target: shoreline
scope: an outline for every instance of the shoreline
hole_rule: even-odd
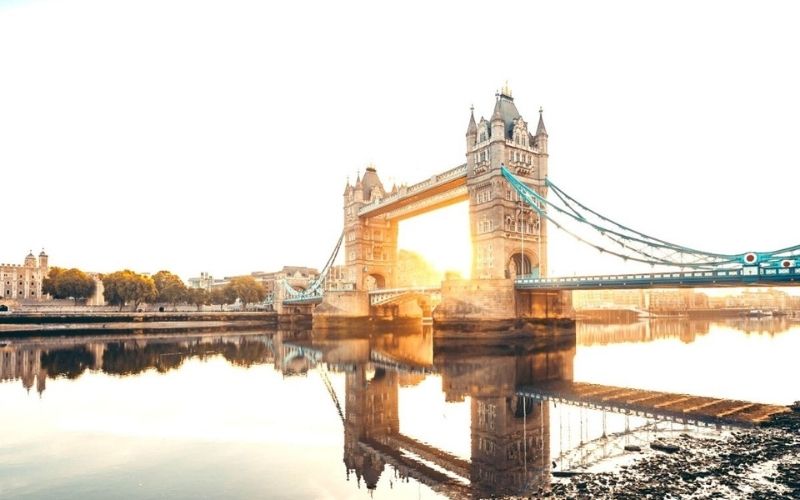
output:
[[[73,335],[130,332],[181,332],[187,330],[217,331],[266,328],[275,328],[278,323],[278,315],[273,312],[154,312],[50,313],[17,313],[0,315],[0,338],[40,336]]]

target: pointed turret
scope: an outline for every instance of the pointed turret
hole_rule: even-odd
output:
[[[474,115],[474,106],[470,106],[470,118],[466,135],[466,144],[467,148],[466,153],[468,157],[477,142],[478,130]]]
[[[539,119],[536,132],[536,136],[541,135],[548,136],[543,119],[543,109],[544,108],[540,107],[539,112]]]
[[[361,202],[359,201],[364,201],[363,190],[363,184],[361,178],[360,171],[357,176],[357,180],[355,184],[354,189],[355,200]]]
[[[470,106],[470,118],[466,135],[468,136],[477,134],[477,126],[474,115],[474,106]]]
[[[498,120],[502,121],[503,119],[501,108],[501,94],[496,92],[496,104],[494,108],[493,113],[491,116],[490,121],[493,122]]]

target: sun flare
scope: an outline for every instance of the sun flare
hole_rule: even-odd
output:
[[[465,278],[470,278],[472,251],[470,236],[468,203],[467,201],[399,222],[398,249],[410,250],[419,254],[437,270],[443,273],[449,271],[455,271]]]

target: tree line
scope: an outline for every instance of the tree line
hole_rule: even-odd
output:
[[[210,291],[203,289],[187,287],[178,276],[166,270],[160,271],[151,276],[126,269],[98,276],[103,285],[103,296],[107,304],[119,307],[120,311],[126,306],[131,306],[135,312],[142,303],[161,303],[170,305],[174,308],[179,304],[188,304],[196,306],[199,311],[203,305],[223,305],[233,303],[238,299],[244,306],[264,301],[267,295],[266,288],[252,277],[248,276],[232,278],[224,287],[215,288]],[[95,278],[76,268],[68,269],[52,267],[42,284],[42,292],[58,299],[72,299],[76,304],[93,296],[96,291]]]

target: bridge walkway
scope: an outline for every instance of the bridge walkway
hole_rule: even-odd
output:
[[[410,477],[430,487],[436,492],[445,495],[450,498],[472,498],[470,486],[462,483],[446,474],[404,455],[398,450],[372,439],[361,439],[358,444],[364,450],[378,455],[383,461],[396,469],[401,475]]]
[[[752,426],[766,421],[773,415],[789,411],[788,407],[784,406],[758,403],[736,400],[688,395],[601,385],[578,382],[552,382],[539,385],[518,387],[517,394],[523,396],[585,406],[598,409],[621,412],[651,418],[659,418],[689,423],[701,423],[736,426]]]

